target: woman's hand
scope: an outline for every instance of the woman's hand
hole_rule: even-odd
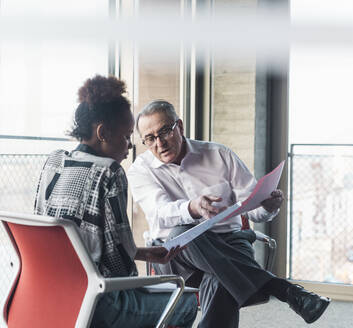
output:
[[[174,248],[173,248],[169,251],[165,248],[162,246],[153,246],[151,247],[144,247],[138,248],[135,258],[137,260],[148,261],[148,262],[164,264],[168,263],[168,262],[186,248],[186,246],[182,247],[178,246]]]

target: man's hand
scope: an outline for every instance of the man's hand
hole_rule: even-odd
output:
[[[212,217],[226,209],[225,207],[219,207],[212,205],[211,206],[212,202],[221,202],[223,198],[219,197],[210,195],[206,196],[204,195],[190,201],[189,206],[189,212],[191,216],[195,219],[198,219],[202,217],[208,219]]]
[[[135,258],[136,260],[140,260],[145,261],[156,263],[165,264],[168,262],[186,248],[186,246],[182,247],[178,246],[174,248],[173,248],[169,251],[165,248],[162,246],[153,246],[151,247],[142,247],[138,248]]]
[[[273,212],[279,208],[280,208],[281,205],[284,199],[283,197],[283,193],[280,189],[276,189],[278,190],[274,190],[271,194],[271,197],[265,200],[261,203],[262,207],[269,212]]]

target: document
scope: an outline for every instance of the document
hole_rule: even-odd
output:
[[[150,285],[142,287],[146,292],[151,293],[170,293],[172,292],[177,288],[176,284],[171,283],[167,282],[168,283],[163,283],[154,285]],[[194,293],[198,292],[198,288],[186,287],[185,285],[184,289],[184,293],[186,292],[190,292]]]
[[[206,220],[176,237],[164,243],[163,245],[168,251],[173,247],[185,245],[219,222],[234,216],[243,214],[244,213],[257,208],[261,206],[261,202],[271,197],[271,193],[277,188],[283,169],[285,161],[282,161],[275,169],[260,179],[257,183],[253,191],[247,199],[241,203],[237,203],[229,207],[225,210],[210,219]]]

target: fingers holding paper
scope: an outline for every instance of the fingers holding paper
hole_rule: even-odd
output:
[[[226,209],[224,208],[226,207],[220,207],[216,204],[214,204],[222,201],[222,198],[217,196],[207,195],[208,196],[204,195],[196,198],[190,201],[189,206],[189,212],[191,216],[195,219],[198,219],[202,217],[208,219],[216,215]]]
[[[280,189],[276,189],[271,193],[271,197],[261,202],[262,207],[269,212],[273,212],[280,208],[284,199],[283,194],[283,193]]]

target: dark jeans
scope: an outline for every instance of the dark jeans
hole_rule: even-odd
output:
[[[170,293],[147,293],[142,291],[142,289],[134,289],[132,290],[118,291],[105,294],[99,301],[96,308],[91,325],[91,328],[146,328],[155,327],[170,297]],[[173,326],[191,328],[197,313],[197,303],[195,294],[191,293],[185,293],[179,301],[169,324]]]

